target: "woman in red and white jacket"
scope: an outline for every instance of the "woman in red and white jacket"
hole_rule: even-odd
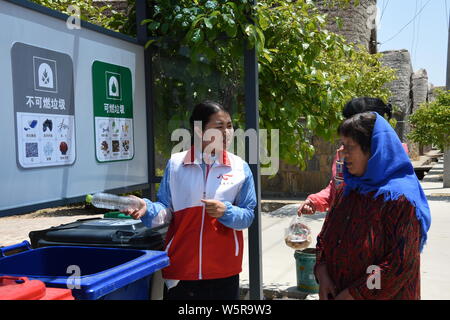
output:
[[[249,227],[253,221],[256,198],[253,177],[248,164],[239,157],[226,151],[227,147],[233,136],[233,129],[230,115],[219,103],[206,101],[195,106],[190,120],[193,131],[201,141],[196,151],[195,144],[189,150],[173,154],[167,164],[158,193],[158,202],[152,202],[147,199],[140,199],[141,208],[126,212],[136,219],[141,219],[148,227],[157,225],[169,215],[171,219],[165,243],[167,251],[171,264],[162,271],[168,289],[164,299],[180,300],[187,299],[216,300],[239,299],[239,274],[242,270],[243,244],[243,230]],[[209,138],[211,129],[216,129],[215,133],[221,133],[213,139]]]

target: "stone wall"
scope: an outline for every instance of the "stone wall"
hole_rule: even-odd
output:
[[[375,15],[372,10],[376,7],[377,1],[375,0],[361,0],[358,6],[351,5],[346,7],[331,6],[327,0],[314,0],[322,13],[328,14],[327,21],[329,31],[342,35],[350,42],[356,44],[360,44],[364,46],[372,53],[376,53],[376,26],[374,29],[374,20],[371,18]],[[339,28],[336,22],[336,17],[340,17],[343,27]]]
[[[286,164],[281,162],[278,174],[273,179],[263,175],[261,179],[262,187],[262,195],[265,197],[296,197],[318,192],[328,185],[331,175],[331,168],[337,147],[337,143],[331,143],[313,136],[312,143],[317,151],[314,156],[308,163],[307,169],[303,172],[296,166]],[[351,43],[364,45],[372,53],[376,53],[376,29],[371,28],[370,19],[371,13],[369,7],[377,4],[375,0],[361,0],[358,6],[352,5],[346,8],[332,7],[325,2],[328,0],[314,0],[321,12],[327,14],[327,22],[329,31],[334,32],[343,36]],[[336,23],[336,17],[340,17],[342,22],[342,27],[340,30]]]
[[[418,109],[420,105],[428,101],[429,87],[428,77],[426,69],[420,69],[412,74],[412,80],[412,112]]]
[[[337,147],[337,143],[330,143],[314,136],[312,143],[316,149],[315,155],[309,162],[306,170],[302,171],[297,167],[281,162],[279,172],[275,177],[271,179],[265,176],[261,177],[263,196],[268,197],[294,197],[317,192],[327,186],[331,177],[331,167]],[[370,28],[371,16],[370,6],[376,5],[376,0],[361,0],[358,6],[351,5],[351,6],[344,8],[333,7],[327,4],[327,0],[313,0],[316,4],[321,12],[327,14],[327,22],[329,31],[334,32],[343,36],[351,43],[364,45],[371,53],[376,53],[376,29]],[[338,28],[336,21],[336,17],[340,17],[342,24],[342,28]]]
[[[425,152],[430,148],[426,146],[424,147],[410,141],[407,136],[411,129],[408,122],[409,116],[420,107],[421,104],[429,101],[430,91],[430,86],[428,82],[428,76],[425,69],[420,69],[414,73],[412,67],[411,58],[408,50],[403,49],[399,50],[387,51],[383,52],[382,63],[386,66],[390,67],[396,70],[397,79],[388,84],[392,93],[390,102],[399,109],[394,115],[398,122],[397,124],[396,131],[401,141],[408,144],[411,159],[416,160]]]
[[[287,164],[281,161],[280,162],[279,172],[272,178],[265,176],[261,176],[262,191],[264,197],[300,197],[312,193],[316,193],[327,186],[331,177],[331,170],[332,162],[336,153],[337,145],[323,140],[320,138],[312,137],[312,145],[317,149],[312,159],[308,161],[307,169],[303,172],[296,166]]]
[[[413,146],[411,143],[407,142],[406,136],[410,130],[407,120],[412,111],[413,104],[412,103],[412,80],[413,70],[410,53],[406,50],[394,50],[382,52],[382,64],[396,70],[397,79],[391,82],[389,85],[392,95],[390,99],[390,104],[399,109],[393,114],[397,121],[397,125],[395,129],[401,141],[407,143],[411,153],[411,155],[415,160],[418,156],[418,147]]]
[[[407,50],[396,50],[394,51],[388,51],[382,52],[383,55],[381,60],[384,65],[396,70],[396,75],[397,79],[391,82],[389,85],[392,95],[390,102],[399,109],[395,116],[398,122],[396,130],[401,140],[404,141],[406,133],[405,128],[405,117],[411,112],[411,78],[413,71],[410,54]]]

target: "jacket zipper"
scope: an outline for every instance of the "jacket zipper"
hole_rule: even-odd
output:
[[[202,248],[203,236],[204,222],[205,216],[206,206],[207,205],[203,204],[202,215],[202,220],[200,232],[199,251],[199,280],[202,280]],[[203,199],[206,199],[206,185],[208,174],[208,169],[206,166],[204,174],[204,184],[203,195]],[[211,167],[209,170],[211,170],[212,166]]]
[[[200,233],[199,252],[199,280],[202,280],[202,251],[203,233],[204,222],[205,212],[205,204],[203,205],[202,216],[202,220]]]

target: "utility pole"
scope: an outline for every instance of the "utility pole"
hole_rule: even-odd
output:
[[[251,49],[244,49],[245,94],[246,130],[251,129],[256,130],[257,134],[257,148],[252,152],[256,152],[256,163],[250,163],[250,158],[251,146],[246,143],[246,157],[253,175],[257,201],[257,205],[254,211],[255,217],[248,231],[249,273],[249,294],[250,300],[263,300],[262,277],[262,249],[261,226],[261,183],[260,174],[259,151],[259,112],[258,105],[259,95],[258,72],[258,63],[257,59],[256,48],[254,47]],[[253,0],[252,4],[256,5],[257,0]]]
[[[448,43],[447,60],[447,65],[446,82],[446,90],[450,90],[450,14],[449,16],[448,33]]]
[[[444,146],[444,169],[443,180],[444,188],[450,188],[450,146]],[[448,41],[447,62],[446,87],[446,90],[450,90],[450,16],[449,14],[448,36]]]

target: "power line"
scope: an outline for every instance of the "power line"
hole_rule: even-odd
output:
[[[413,55],[417,54],[417,49],[419,42],[420,34],[421,20],[421,16],[418,17],[417,31],[417,35],[415,43],[414,53]],[[420,7],[422,4],[422,0],[420,0]]]
[[[382,9],[380,20],[380,24],[381,22],[381,21],[385,12],[386,9],[388,5],[390,0],[387,0],[386,3],[382,8]],[[383,0],[383,4],[384,4],[384,0]]]
[[[432,0],[429,0],[419,11],[408,23],[404,26],[394,35],[390,38],[380,44],[384,44],[390,41],[400,34],[404,29],[408,26],[416,19],[418,15],[420,15],[425,8],[431,1]]]
[[[416,34],[415,36],[416,28],[416,23],[414,19],[413,24],[413,31],[412,35],[411,50],[411,58],[413,58],[414,52],[414,46],[415,40]],[[417,15],[418,5],[418,0],[415,0],[415,11],[414,15]]]

